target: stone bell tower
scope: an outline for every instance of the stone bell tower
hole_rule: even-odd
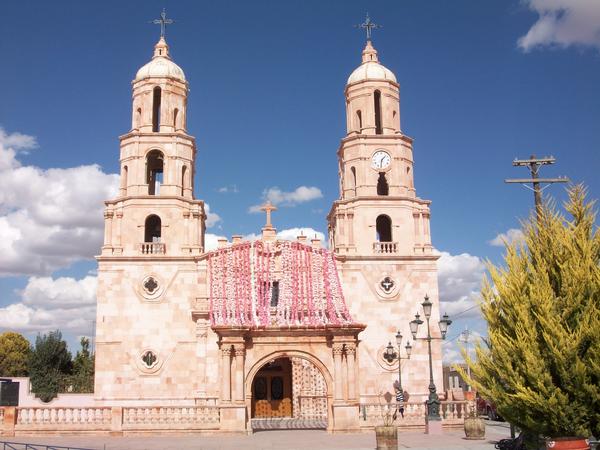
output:
[[[413,175],[413,139],[403,133],[400,118],[400,87],[393,72],[381,64],[369,36],[362,54],[362,63],[349,77],[345,88],[347,131],[338,150],[340,198],[334,202],[328,216],[330,247],[339,259],[345,294],[353,317],[368,326],[361,336],[361,400],[374,401],[379,392],[393,392],[392,383],[398,379],[398,361],[388,362],[383,356],[384,348],[399,329],[403,333],[405,343],[412,339],[408,326],[426,294],[434,304],[432,317],[439,317],[436,257],[431,244],[429,224],[430,214],[429,201],[417,198]],[[403,386],[412,394],[426,396],[429,376],[427,346],[419,340],[414,344],[411,360],[402,362]],[[438,340],[433,345],[436,384],[441,387],[441,347]],[[431,330],[439,337],[439,329]]]
[[[161,386],[160,396],[172,399],[187,399],[198,387],[198,379],[194,376],[196,352],[196,330],[190,315],[190,306],[197,296],[200,284],[196,259],[203,251],[205,226],[204,202],[193,198],[194,167],[196,152],[195,139],[186,132],[186,118],[188,84],[183,71],[171,58],[163,30],[151,60],[139,69],[132,83],[132,129],[120,138],[120,188],[117,198],[106,201],[104,246],[98,259],[97,334],[95,393],[98,400],[114,401],[138,400],[158,395],[154,388]]]

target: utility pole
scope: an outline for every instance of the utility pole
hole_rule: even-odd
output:
[[[465,327],[465,329],[461,334],[459,341],[465,344],[466,353],[470,358],[469,347],[470,337],[472,333],[471,332],[468,328],[469,327]],[[470,364],[467,364],[467,373],[469,380],[471,377]],[[471,391],[471,387],[470,383],[466,386],[468,386],[468,391]]]
[[[534,199],[537,218],[539,221],[542,203],[542,191],[554,183],[565,183],[570,181],[567,177],[549,178],[539,178],[539,171],[541,166],[554,164],[556,160],[553,156],[548,157],[538,158],[534,155],[531,155],[530,159],[523,160],[515,159],[513,162],[513,166],[525,166],[529,167],[531,178],[529,179],[506,179],[504,183],[518,183],[531,190],[534,192]],[[532,187],[527,185],[532,183]],[[547,184],[542,187],[541,184]]]

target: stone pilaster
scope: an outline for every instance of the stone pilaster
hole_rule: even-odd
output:
[[[234,348],[235,359],[236,363],[235,384],[235,401],[242,402],[244,401],[244,373],[245,351],[245,346],[242,344],[236,344]]]
[[[342,366],[343,344],[333,344],[334,371],[334,401],[343,401],[343,371]]]
[[[348,386],[348,400],[352,400],[356,399],[356,367],[355,363],[356,353],[356,348],[354,344],[346,344],[346,348],[347,374],[347,381],[346,385]]]
[[[222,379],[221,392],[221,402],[231,402],[231,356],[232,350],[230,345],[226,346],[221,348]]]

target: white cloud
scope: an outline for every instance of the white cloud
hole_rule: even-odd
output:
[[[205,224],[207,228],[211,228],[215,226],[218,223],[222,221],[222,218],[217,214],[210,211],[210,207],[208,203],[204,203],[205,208],[205,212],[207,217],[206,219],[206,223]]]
[[[28,332],[32,331],[45,332],[57,329],[67,332],[80,333],[92,333],[96,309],[96,294],[97,278],[93,276],[88,276],[79,280],[69,277],[63,277],[55,279],[48,277],[31,277],[26,287],[20,292],[22,301],[0,308],[0,329],[7,329],[22,332]]]
[[[210,251],[215,250],[218,246],[218,240],[222,238],[225,238],[225,236],[218,235],[210,233],[206,233],[205,236],[205,251]]]
[[[489,244],[493,246],[504,247],[506,243],[511,244],[517,242],[523,242],[525,238],[522,230],[518,229],[511,228],[504,233],[500,233],[493,239],[489,241]]]
[[[217,192],[222,193],[237,193],[239,192],[238,188],[236,184],[231,184],[233,185],[229,185],[221,187],[217,189]]]
[[[276,206],[293,207],[299,204],[324,197],[320,189],[313,186],[309,187],[305,186],[301,186],[290,192],[283,191],[277,187],[272,187],[263,191],[262,197],[264,201],[269,201]],[[261,205],[254,205],[249,208],[249,212],[254,213],[260,212]]]
[[[99,251],[103,237],[103,201],[116,195],[118,188],[118,175],[104,173],[98,165],[89,165],[63,169],[58,168],[44,169],[33,166],[24,166],[17,159],[18,154],[36,146],[35,138],[18,133],[7,134],[0,128],[0,276],[13,275],[34,275],[47,274],[80,260],[92,258]]]
[[[438,264],[438,275],[439,291],[442,313],[446,313],[452,318],[459,314],[463,318],[479,316],[479,309],[477,306],[476,300],[479,294],[482,280],[485,272],[485,263],[478,257],[465,253],[457,255],[452,255],[446,252],[442,252]]]
[[[545,46],[555,46],[564,48],[572,45],[591,46],[600,48],[600,1],[596,0],[524,0],[528,7],[539,15],[538,19],[524,36],[518,39],[518,46],[526,52]]]

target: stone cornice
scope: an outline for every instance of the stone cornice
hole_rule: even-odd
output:
[[[196,199],[190,199],[186,197],[182,196],[156,195],[128,195],[109,200],[105,200],[104,202],[106,206],[115,206],[119,203],[129,202],[130,204],[132,200],[146,200],[156,202],[157,199],[164,200],[175,200],[179,202],[183,202],[191,205],[204,206],[204,201]]]
[[[334,253],[336,260],[342,263],[348,262],[375,261],[395,262],[418,261],[437,261],[442,255],[393,255],[389,256],[375,255],[342,255]]]
[[[195,137],[186,133],[178,132],[139,132],[134,129],[118,137],[121,142],[129,138],[154,138],[151,140],[158,142],[165,142],[163,138],[170,138],[177,137],[189,141],[195,145]]]

